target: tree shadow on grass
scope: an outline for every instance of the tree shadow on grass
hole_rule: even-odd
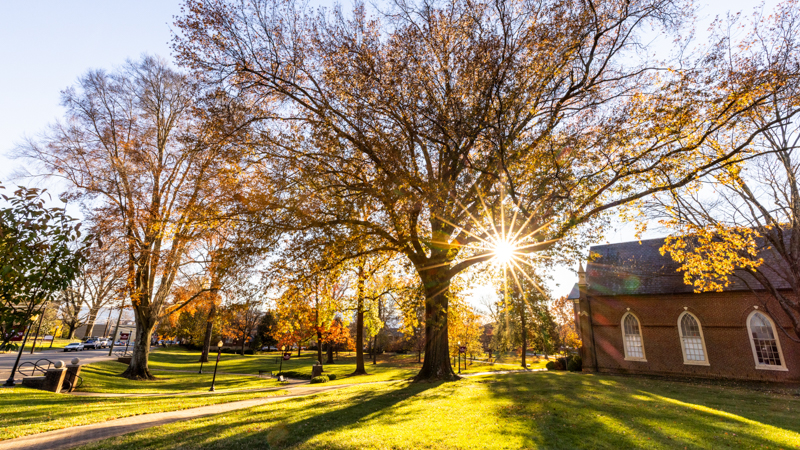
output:
[[[570,373],[538,373],[501,376],[484,381],[491,395],[498,403],[498,415],[509,425],[508,430],[516,430],[526,447],[554,448],[765,448],[797,448],[800,444],[800,423],[794,420],[795,411],[800,410],[800,400],[789,397],[777,397],[758,392],[713,388],[682,383]]]
[[[109,448],[122,449],[231,448],[262,449],[283,448],[300,446],[320,435],[349,428],[378,415],[388,415],[394,406],[416,395],[437,388],[442,383],[408,383],[398,382],[399,389],[360,390],[355,393],[337,391],[275,403],[189,421],[179,422],[160,428],[148,430],[146,435],[133,434],[111,439],[85,447],[89,449]],[[324,448],[337,449],[354,448],[353,443],[333,444],[326,442]]]

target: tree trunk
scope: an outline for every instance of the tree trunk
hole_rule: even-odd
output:
[[[243,333],[242,340],[241,351],[241,355],[244,356],[245,352],[245,344],[247,333]]]
[[[86,325],[86,329],[85,331],[84,338],[91,337],[92,329],[94,326],[98,312],[98,308],[94,308],[90,310]]]
[[[209,362],[208,356],[209,354],[211,343],[213,327],[213,322],[216,316],[216,305],[212,303],[207,319],[207,323],[206,330],[203,343],[203,346],[199,362]]]
[[[373,365],[375,365],[378,351],[377,342],[377,338],[380,332],[379,329],[373,338],[373,352],[372,357],[373,361]],[[382,308],[382,303],[380,298],[377,303],[378,311],[378,319],[381,320],[383,319]]]
[[[67,339],[71,340],[75,338],[75,333],[77,328],[77,324],[67,324],[68,330],[68,332]]]
[[[355,344],[356,350],[356,368],[352,375],[366,375],[367,373],[365,369],[363,349],[364,341],[363,337],[364,331],[364,289],[365,279],[363,267],[359,268],[359,273],[357,289],[357,303],[356,326],[356,340]]]
[[[301,355],[301,342],[299,341],[297,345],[298,347],[298,355],[296,356],[300,357]]]
[[[377,339],[378,335],[377,334],[373,337],[372,352],[372,364],[374,365],[376,364],[377,346]]]
[[[448,266],[440,266],[418,271],[425,290],[426,297],[425,304],[425,359],[419,373],[415,377],[414,381],[437,380],[445,380],[452,381],[460,378],[453,371],[450,361],[448,338],[448,323],[447,314],[450,279]],[[428,261],[428,264],[436,265],[437,261]]]
[[[317,363],[321,365],[322,363],[322,336],[321,331],[317,331],[317,350],[318,356]]]
[[[327,343],[327,357],[326,364],[334,364],[333,355],[333,346],[331,343]]]
[[[207,319],[207,325],[203,343],[203,347],[199,361],[204,363],[209,362],[209,355],[211,343],[213,327],[213,323],[217,314],[217,305],[219,298],[219,290],[221,287],[219,271],[217,269],[217,265],[212,256],[212,263],[210,267],[211,277],[211,289],[208,294],[212,297],[211,305]]]
[[[133,349],[131,361],[128,367],[122,374],[123,377],[135,380],[154,380],[155,378],[149,370],[148,364],[150,344],[151,337],[156,325],[156,321],[148,317],[144,317],[139,310],[135,309],[136,329],[135,343]]]

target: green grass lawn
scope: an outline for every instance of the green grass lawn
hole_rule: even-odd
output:
[[[333,384],[344,384],[394,380],[403,380],[411,378],[419,371],[421,364],[417,362],[417,355],[413,354],[402,355],[386,354],[378,355],[376,364],[372,365],[372,360],[365,357],[365,364],[368,375],[355,377],[350,376],[355,369],[355,353],[341,353],[335,364],[324,364],[325,373],[337,374],[336,380],[329,382]],[[278,352],[257,355],[246,355],[222,354],[218,371],[227,373],[256,374],[260,371],[271,371],[277,373],[281,365]],[[172,347],[151,352],[150,365],[151,370],[198,370],[199,351],[188,351],[179,347]],[[289,361],[283,361],[282,370],[299,372],[310,376],[312,366],[317,360],[316,352],[306,351],[299,357],[294,353]],[[518,364],[488,364],[477,362],[469,362],[466,369],[462,369],[462,373],[475,373],[492,371],[515,370],[521,369]],[[531,360],[531,368],[543,368],[546,361]],[[206,367],[215,362],[213,357],[211,363],[206,363]]]
[[[0,388],[0,441],[31,434],[74,426],[97,423],[112,419],[141,414],[172,411],[220,403],[279,395],[282,391],[241,394],[196,395],[175,397],[143,397],[138,398],[82,397],[53,393],[25,388],[18,386],[12,389]]]
[[[202,391],[208,391],[211,385],[213,373],[213,365],[204,367],[203,374],[174,372],[153,370],[153,375],[158,379],[149,381],[135,381],[118,376],[126,369],[127,365],[114,361],[106,361],[87,365],[82,367],[81,372],[84,384],[77,390],[83,392],[110,393],[168,393]],[[215,389],[220,391],[279,387],[277,380],[249,376],[218,374],[215,383]]]
[[[496,352],[492,354],[492,360],[496,363],[516,365],[516,366],[521,367],[521,356],[514,352],[506,352],[498,353]],[[542,367],[547,361],[543,357],[539,357],[528,354],[526,361],[529,365],[533,366],[542,363]],[[476,359],[486,360],[488,355],[483,353],[478,359],[476,356]],[[558,356],[550,355],[549,360],[555,359]]]
[[[552,372],[477,377],[450,383],[419,383],[395,382],[387,384],[356,386],[311,397],[288,400],[206,418],[171,424],[100,442],[84,448],[147,449],[209,448],[220,449],[258,448],[330,449],[373,448],[500,449],[533,448],[562,449],[585,448],[627,449],[694,448],[724,449],[757,448],[800,448],[800,423],[797,419],[800,403],[799,398],[733,388],[644,379]]]

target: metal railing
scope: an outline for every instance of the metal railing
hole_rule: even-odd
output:
[[[50,360],[45,358],[41,358],[35,362],[26,361],[19,365],[17,372],[23,376],[29,376],[27,377],[35,376],[37,370],[43,374],[55,364]],[[47,361],[47,366],[45,367],[40,364],[43,361]],[[27,375],[24,370],[30,370]]]
[[[36,376],[36,372],[39,371],[43,375],[52,367],[54,367],[54,362],[46,358],[42,358],[34,362],[27,361],[22,363],[18,368],[17,372],[24,377],[31,377]],[[82,377],[80,375],[72,376],[68,372],[61,389],[68,390],[81,387],[83,383]],[[47,365],[46,368],[43,364],[39,364],[43,361],[47,361]],[[28,370],[28,374],[24,372]]]

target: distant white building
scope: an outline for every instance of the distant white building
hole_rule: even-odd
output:
[[[112,337],[112,334],[115,334],[114,338],[118,340],[120,333],[127,333],[131,336],[133,336],[135,332],[135,322],[131,320],[121,320],[118,333],[114,333],[114,329],[117,325],[112,319],[111,323],[104,322],[96,322],[91,329],[87,331],[87,325],[85,324],[77,328],[75,336],[80,338],[87,337]]]

